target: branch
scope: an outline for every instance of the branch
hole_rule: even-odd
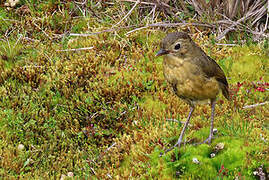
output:
[[[252,105],[247,105],[242,108],[244,109],[255,108],[255,107],[264,105],[269,104],[269,101],[266,101],[266,102],[254,104]]]
[[[131,13],[140,2],[140,0],[137,0],[133,7],[131,9],[119,22],[112,26],[112,28],[116,27],[118,25],[131,14]]]
[[[88,50],[93,49],[93,47],[86,47],[84,48],[71,49],[59,50],[55,50],[58,52],[64,52],[71,51],[75,51]]]

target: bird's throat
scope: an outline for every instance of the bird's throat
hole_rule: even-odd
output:
[[[169,66],[171,68],[182,66],[186,60],[187,59],[184,59],[180,57],[175,56],[171,54],[167,54],[169,55],[164,56],[164,62],[163,62],[164,64]]]

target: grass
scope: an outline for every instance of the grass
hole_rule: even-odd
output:
[[[77,6],[71,2],[64,4],[52,1],[42,3],[35,5],[30,1],[23,1],[29,6],[29,14],[20,15],[20,11],[11,10],[11,14],[5,9],[0,11],[0,20],[6,23],[1,28],[1,36],[14,27],[10,34],[0,41],[0,177],[9,179],[16,178],[59,178],[69,172],[74,173],[74,178],[105,179],[111,176],[112,178],[167,179],[187,178],[196,179],[255,179],[253,172],[262,165],[268,173],[268,105],[243,110],[244,106],[268,101],[268,42],[232,47],[214,45],[208,36],[196,33],[194,40],[220,64],[228,78],[233,99],[228,102],[221,95],[217,102],[215,127],[219,130],[217,136],[211,145],[191,146],[192,142],[200,142],[208,136],[209,128],[210,107],[206,105],[197,106],[184,139],[191,142],[159,158],[159,153],[174,144],[179,135],[182,124],[165,119],[174,119],[185,122],[189,107],[174,95],[164,79],[162,72],[162,58],[155,57],[161,39],[167,33],[162,30],[154,29],[145,29],[125,36],[126,30],[103,33],[87,37],[70,37],[58,38],[57,34],[63,33],[69,28],[72,32],[97,31],[104,29],[109,24],[108,20],[98,21],[89,16],[84,17]],[[214,158],[210,158],[210,154],[218,143],[224,143],[224,149],[217,153]],[[91,50],[62,52],[57,50],[78,48],[93,47]],[[197,158],[200,164],[193,163],[193,158]],[[57,8],[62,8],[64,15],[63,17]],[[79,15],[83,16],[77,19],[71,17]],[[267,142],[263,141],[261,137],[266,138]],[[177,29],[170,29],[166,31],[174,31]]]

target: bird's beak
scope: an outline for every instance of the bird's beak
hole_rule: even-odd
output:
[[[158,56],[156,57],[161,56],[169,53],[169,51],[168,50],[160,49],[156,54],[155,56]]]

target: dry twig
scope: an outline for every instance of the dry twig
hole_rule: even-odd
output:
[[[130,10],[119,22],[112,26],[112,28],[116,27],[118,25],[125,19],[130,15],[135,8],[140,2],[140,0],[137,0],[135,4],[134,5]]]
[[[254,104],[252,105],[247,105],[242,108],[244,109],[255,108],[255,107],[264,105],[269,104],[269,101],[266,101],[266,102]]]
[[[57,52],[61,52],[74,51],[88,50],[95,48],[93,47],[87,47],[83,48],[71,49],[60,50],[56,50]]]

